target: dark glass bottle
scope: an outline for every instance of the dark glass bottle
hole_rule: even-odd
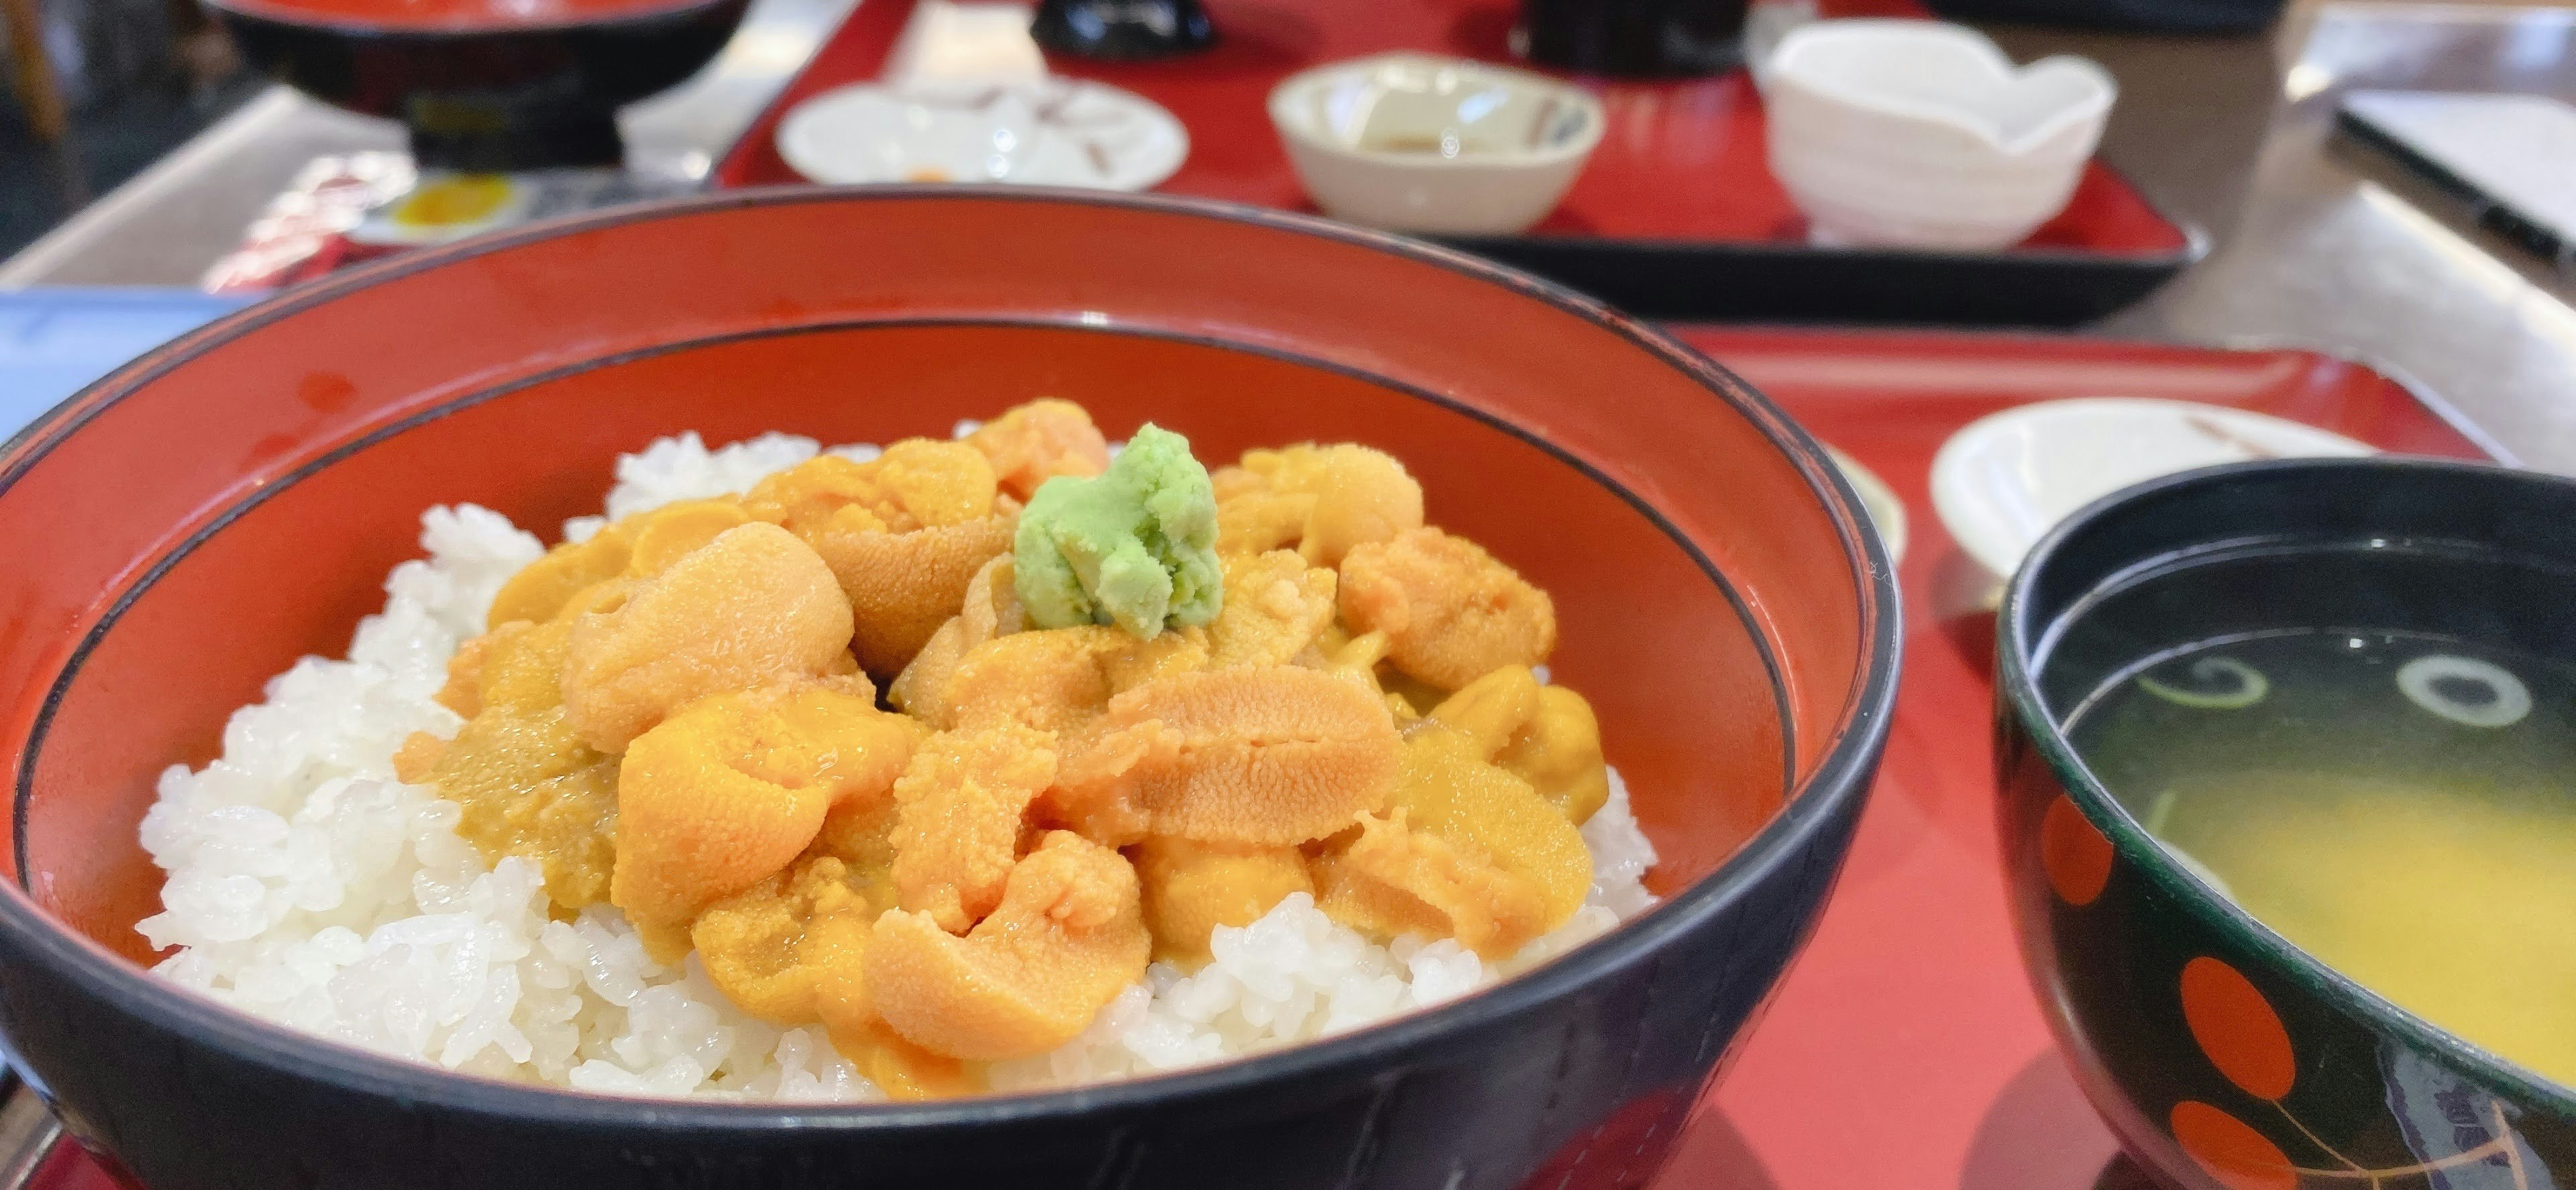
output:
[[[1215,43],[1216,35],[1212,24],[1198,0],[1044,0],[1037,10],[1031,33],[1039,44],[1054,51],[1096,58],[1126,60],[1157,58],[1199,51]]]
[[[1748,8],[1747,0],[1521,0],[1522,25],[1515,32],[1515,46],[1531,62],[1581,73],[1626,76],[1667,76],[1711,74],[1742,64],[1742,35]]]

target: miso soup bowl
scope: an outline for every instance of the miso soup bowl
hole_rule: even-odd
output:
[[[1632,1187],[1650,1179],[1707,1082],[1805,938],[1840,865],[1883,739],[1896,676],[1896,590],[1866,513],[1817,446],[1757,393],[1710,361],[1598,305],[1473,258],[1320,221],[1208,204],[1045,191],[873,187],[762,192],[627,209],[394,259],[280,296],[159,350],[76,397],[0,451],[0,670],[15,810],[0,910],[0,1033],[73,1134],[153,1190],[912,1187]],[[1661,861],[1649,884],[1663,902],[1611,933],[1492,991],[1315,1044],[1164,1076],[1066,1091],[899,1105],[813,1106],[614,1098],[477,1079],[332,1044],[236,1013],[151,977],[136,919],[157,909],[160,880],[135,834],[162,767],[215,757],[226,716],[302,654],[340,655],[433,502],[475,501],[540,530],[599,507],[618,453],[690,429],[717,443],[776,428],[840,443],[928,435],[1039,394],[1082,400],[1119,437],[1150,417],[1219,459],[1256,444],[1357,439],[1395,452],[1422,480],[1432,521],[1473,536],[1553,592],[1562,623],[1554,675],[1590,696]]]
[[[2079,512],[2036,545],[2006,590],[1998,627],[2000,825],[2013,910],[2033,988],[2086,1094],[2130,1152],[2166,1185],[2204,1190],[2291,1190],[2296,1187],[2542,1187],[2576,1180],[2576,1093],[2428,1023],[2303,953],[2185,870],[2119,805],[2071,746],[2061,721],[2072,706],[2134,662],[2178,647],[2238,633],[2339,628],[2412,631],[2548,657],[2576,660],[2576,624],[2565,595],[2576,576],[2576,482],[2492,466],[2383,457],[2265,461],[2203,469],[2129,488]],[[2210,584],[2169,582],[2174,574],[2204,566]]]
[[[425,17],[403,0],[348,4],[334,14],[265,0],[205,0],[209,9],[252,65],[322,101],[366,115],[398,120],[408,126],[410,151],[420,166],[479,172],[616,164],[624,154],[615,116],[620,107],[674,87],[702,70],[721,52],[748,11],[749,0],[596,0],[577,6],[539,2],[492,5],[442,18]]]

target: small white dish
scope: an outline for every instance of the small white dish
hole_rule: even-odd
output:
[[[2373,447],[2314,427],[2262,414],[2195,403],[2137,398],[2079,398],[2021,406],[1982,418],[1952,435],[1937,452],[1930,473],[1930,498],[1941,522],[1967,555],[1998,577],[2010,577],[2033,544],[2062,519],[2095,500],[2133,484],[2199,467],[2269,458],[2362,456],[2378,453]]]
[[[1901,563],[1908,543],[1909,519],[1902,501],[1880,476],[1839,449],[1826,443],[1826,452],[1854,489],[1884,543],[1891,565]]]
[[[2059,55],[2019,68],[1983,35],[1961,26],[1931,21],[1866,19],[1815,22],[1789,30],[1764,62],[1770,169],[1810,221],[1813,236],[1819,243],[1986,252],[2013,246],[2064,208],[2096,147],[2118,89],[2108,72],[2086,59]]]
[[[1538,74],[1458,59],[1411,53],[1392,53],[1319,66],[1282,81],[1269,95],[1268,112],[1301,183],[1326,213],[1347,221],[1403,231],[1464,235],[1517,233],[1536,223],[1556,207],[1601,139],[1606,123],[1600,100],[1580,88]]]
[[[909,182],[995,182],[1132,191],[1148,189],[1169,177],[1187,157],[1190,141],[1181,123],[1160,106],[1124,90],[1092,82],[1049,78],[1025,83],[929,82],[900,86],[858,84],[825,92],[801,103],[781,122],[775,141],[784,161],[811,181],[829,184]]]

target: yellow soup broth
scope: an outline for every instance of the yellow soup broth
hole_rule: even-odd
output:
[[[2251,915],[2325,963],[2422,1017],[2556,1081],[2576,1085],[2576,795],[2564,782],[2576,766],[2576,682],[2557,664],[2416,638],[2312,633],[2237,641],[2173,656],[2116,680],[2078,711],[2071,734],[2090,765],[2148,830],[2196,864]]]

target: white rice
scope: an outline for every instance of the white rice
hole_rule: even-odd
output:
[[[227,1004],[313,1034],[457,1071],[604,1092],[657,1096],[700,1094],[801,1101],[863,1101],[883,1096],[814,1029],[780,1029],[742,1015],[709,983],[693,956],[678,968],[652,963],[620,912],[595,906],[570,922],[552,921],[536,867],[513,857],[491,866],[455,832],[459,811],[428,788],[396,782],[389,757],[411,731],[452,735],[461,721],[432,700],[454,648],[477,632],[497,587],[543,551],[539,541],[492,511],[468,505],[426,511],[420,542],[429,555],[392,571],[385,610],[360,623],[346,661],[305,657],[227,722],[221,758],[201,770],[167,769],[140,839],[167,876],[162,911],[137,925],[153,946],[178,948],[154,973]],[[1574,919],[1503,964],[1487,964],[1452,940],[1375,945],[1295,894],[1251,926],[1216,931],[1213,963],[1190,976],[1159,962],[1107,1007],[1084,1035],[1052,1053],[995,1065],[998,1089],[1046,1087],[1171,1070],[1334,1033],[1468,993],[1589,939],[1653,903],[1639,879],[1655,859],[1614,770],[1610,800],[1582,829],[1596,866],[1590,898]],[[773,433],[711,451],[691,432],[620,459],[605,511],[612,518],[677,500],[730,494],[819,452],[814,440]],[[565,525],[566,537],[584,538],[606,521],[583,517]],[[865,460],[874,446],[832,448]]]

